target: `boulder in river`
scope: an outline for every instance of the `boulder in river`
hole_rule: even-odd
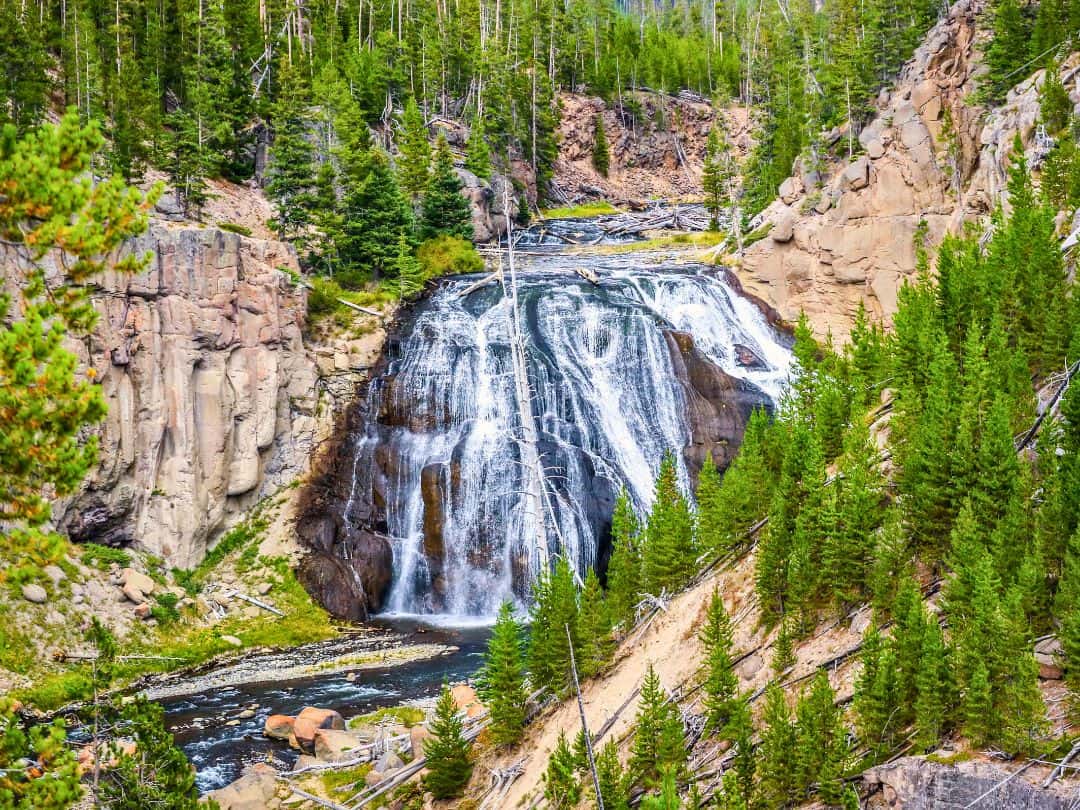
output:
[[[264,726],[264,735],[272,739],[288,740],[293,733],[294,718],[290,716],[275,714],[267,717]]]
[[[293,734],[300,749],[309,753],[314,752],[315,732],[320,729],[329,729],[343,731],[345,727],[343,718],[337,711],[314,707],[305,707],[296,718],[293,727]]]

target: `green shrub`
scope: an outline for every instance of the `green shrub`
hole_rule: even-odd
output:
[[[221,230],[238,234],[242,236],[249,237],[252,235],[251,229],[243,225],[236,223],[224,221],[220,221],[216,224]]]
[[[111,564],[115,563],[121,567],[128,567],[131,562],[131,555],[122,549],[115,548],[92,543],[88,543],[83,546],[84,550],[81,559],[84,565],[102,570],[107,570]]]
[[[352,268],[340,270],[334,274],[333,280],[340,288],[354,291],[358,291],[364,289],[370,280],[369,274],[359,269]]]
[[[315,317],[332,314],[342,307],[338,300],[343,294],[341,287],[333,280],[324,278],[314,277],[311,281],[307,302],[307,309],[309,316]]]
[[[457,237],[441,235],[425,241],[418,250],[417,256],[424,270],[425,279],[436,278],[444,275],[479,272],[484,269],[484,261],[471,242]]]
[[[177,608],[178,598],[176,594],[169,592],[164,592],[155,597],[157,604],[151,608],[151,616],[157,620],[161,625],[166,625],[180,618],[180,614]]]

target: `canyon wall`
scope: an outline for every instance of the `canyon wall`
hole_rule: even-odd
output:
[[[190,566],[202,559],[208,545],[230,520],[267,493],[293,480],[306,468],[316,427],[316,369],[302,342],[306,297],[279,268],[297,270],[296,252],[283,242],[245,237],[221,229],[155,222],[128,249],[152,257],[144,272],[130,276],[111,273],[100,279],[94,298],[100,319],[92,337],[74,347],[82,363],[93,368],[108,405],[108,414],[98,431],[101,458],[79,493],[54,508],[56,524],[76,541],[118,545],[137,544],[175,566]]]
[[[983,35],[976,26],[983,0],[960,0],[932,30],[901,73],[894,90],[881,92],[872,121],[851,142],[856,157],[818,169],[797,164],[793,175],[779,187],[779,196],[753,225],[764,237],[748,246],[735,269],[748,292],[763,299],[789,321],[805,310],[817,333],[846,337],[861,301],[875,317],[889,324],[896,309],[897,291],[916,268],[915,236],[920,222],[926,222],[929,245],[937,244],[945,233],[958,231],[965,222],[987,213],[1002,200],[1013,138],[1019,132],[1032,165],[1037,165],[1036,131],[1042,71],[1010,91],[1005,105],[989,113],[973,97],[981,70],[979,50]],[[848,133],[834,130],[826,139],[834,153],[847,153]],[[1071,82],[1073,102],[1080,102],[1080,90]],[[1066,81],[1076,73],[1072,68],[1065,73]]]

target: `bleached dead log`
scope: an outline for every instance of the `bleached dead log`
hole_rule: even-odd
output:
[[[459,297],[465,297],[480,288],[494,281],[502,280],[502,271],[500,267],[488,275],[476,281],[460,293]]]
[[[281,617],[283,617],[287,614],[277,608],[267,603],[238,591],[233,590],[226,593],[231,596],[242,600]]]

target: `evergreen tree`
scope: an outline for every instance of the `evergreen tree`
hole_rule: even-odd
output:
[[[544,796],[550,808],[571,808],[577,804],[581,795],[581,786],[576,777],[574,757],[564,732],[560,731],[556,745],[549,759],[547,768],[544,775]]]
[[[559,557],[552,571],[542,573],[534,585],[532,616],[528,658],[530,675],[534,683],[545,685],[557,694],[563,693],[570,688],[572,677],[570,665],[570,641],[567,636],[567,625],[576,651],[581,648],[578,623],[577,591],[572,570],[565,557]]]
[[[501,606],[487,646],[482,673],[482,685],[481,694],[490,712],[492,741],[498,745],[512,745],[520,741],[524,728],[526,704],[525,675],[522,651],[522,634],[511,603],[505,601]]]
[[[722,477],[715,465],[711,453],[707,453],[700,471],[695,496],[697,509],[695,515],[695,541],[698,548],[718,554],[724,553],[726,544],[725,532],[727,517],[724,512],[725,505],[721,497]]]
[[[1003,100],[1008,89],[1020,79],[1016,72],[1028,59],[1028,44],[1031,31],[1016,0],[997,0],[988,10],[992,20],[992,35],[984,52],[983,60],[988,69],[983,79],[983,95],[988,102],[998,103]]]
[[[429,182],[432,156],[427,127],[422,113],[414,97],[410,97],[406,103],[401,117],[399,147],[400,153],[397,160],[398,174],[398,182],[403,193],[414,202],[425,192]]]
[[[658,793],[646,795],[639,806],[645,810],[682,810],[683,806],[678,795],[675,775],[670,770],[664,772]]]
[[[604,810],[629,810],[629,793],[626,778],[619,758],[618,745],[613,739],[604,745],[596,759],[597,773]]]
[[[308,101],[308,88],[302,72],[287,66],[280,75],[281,91],[273,109],[274,140],[270,155],[266,186],[267,194],[277,207],[277,229],[282,238],[293,239],[302,237],[311,223],[315,201],[315,176],[314,149],[311,143],[306,109]]]
[[[602,115],[596,115],[594,121],[594,140],[592,154],[592,163],[597,172],[606,177],[608,174],[610,163],[610,155],[609,148],[604,128],[603,119]]]
[[[639,546],[640,538],[640,527],[627,491],[624,487],[619,493],[613,512],[611,528],[612,550],[607,572],[607,586],[606,601],[612,624],[627,629],[632,622],[640,591],[642,564]]]
[[[490,180],[492,173],[492,165],[490,149],[487,142],[482,118],[477,117],[470,128],[466,145],[465,168],[483,180]]]
[[[704,706],[706,714],[706,728],[714,732],[725,733],[725,729],[735,711],[738,700],[738,677],[733,668],[733,653],[732,628],[719,591],[714,590],[707,609],[706,618],[699,634],[705,655]]]
[[[423,785],[438,799],[449,799],[459,796],[471,777],[472,767],[470,744],[464,737],[462,721],[458,714],[458,708],[449,687],[444,684],[435,707],[435,714],[430,726],[431,735],[424,743],[427,772]]]
[[[116,810],[143,810],[149,806],[167,810],[196,810],[206,805],[199,801],[195,783],[195,773],[183,752],[173,744],[173,736],[165,730],[163,719],[164,711],[161,706],[143,697],[137,697],[120,710],[116,726],[129,734],[135,745],[135,752],[127,752],[116,742],[111,747],[110,758],[116,760],[116,765],[102,772],[98,795],[105,805]]]
[[[66,734],[62,720],[38,725],[28,731],[24,728],[12,702],[6,696],[0,703],[0,806],[14,810],[61,810],[73,806],[79,799],[82,793],[75,753],[65,745]],[[40,763],[43,773],[35,778],[28,773],[26,761]]]
[[[416,257],[406,239],[405,235],[401,234],[399,238],[397,258],[394,267],[394,273],[397,277],[399,282],[400,295],[403,300],[409,300],[414,298],[423,290],[424,282],[424,272],[420,262]]]
[[[796,774],[792,766],[795,757],[796,745],[795,729],[783,690],[774,681],[765,690],[765,703],[762,716],[763,727],[758,752],[758,801],[769,807],[782,807],[796,799],[797,783]]]
[[[800,698],[797,706],[794,751],[794,769],[799,790],[807,795],[813,790],[829,804],[838,804],[843,790],[841,779],[848,764],[849,752],[841,711],[835,704],[836,697],[824,669],[819,669],[810,687]]]
[[[1060,78],[1060,69],[1052,62],[1046,69],[1044,81],[1039,90],[1040,108],[1040,119],[1045,126],[1049,134],[1054,135],[1062,132],[1070,122],[1073,114],[1073,105],[1067,91]],[[1040,5],[1040,17],[1044,8],[1049,8],[1058,4],[1051,0],[1045,0]]]
[[[635,735],[628,769],[631,781],[648,789],[654,788],[659,785],[665,770],[671,769],[677,773],[685,769],[686,755],[681,719],[677,708],[668,701],[658,676],[650,663],[643,681],[640,694],[638,711],[635,721]]]
[[[710,229],[719,230],[721,213],[727,208],[732,178],[732,168],[730,164],[730,147],[721,128],[715,125],[710,131],[707,143],[702,178],[702,185],[705,196],[705,206],[710,215]],[[740,224],[732,222],[732,228],[740,227]]]
[[[674,454],[669,452],[664,455],[656,481],[654,501],[646,527],[646,540],[642,554],[644,586],[648,592],[657,595],[664,589],[672,592],[684,586],[695,572],[696,558],[693,535],[693,522],[688,503],[679,485]]]
[[[394,272],[401,236],[410,239],[413,221],[411,211],[401,194],[385,153],[375,150],[370,157],[367,176],[358,183],[350,183],[345,192],[343,202],[343,225],[339,246],[339,253],[344,267],[362,269],[377,277]]]
[[[474,234],[470,204],[462,193],[462,183],[454,168],[453,157],[445,140],[440,133],[435,154],[434,167],[424,192],[419,230],[420,239],[429,239],[442,235],[453,236],[472,241]]]
[[[889,645],[882,637],[876,627],[870,627],[864,637],[860,657],[862,667],[855,683],[854,706],[858,732],[862,740],[871,750],[879,754],[890,751],[899,726],[896,717],[898,687],[894,655]]]
[[[140,270],[149,258],[131,252],[117,259],[119,247],[146,229],[146,209],[158,195],[156,189],[147,199],[115,177],[92,181],[91,160],[104,143],[96,125],[82,125],[74,111],[67,113],[56,126],[45,125],[18,138],[13,123],[0,128],[0,230],[7,234],[6,265],[10,294],[0,292],[0,311],[15,314],[0,320],[0,408],[8,424],[0,433],[0,523],[5,524],[5,558],[11,574],[21,570],[38,576],[43,565],[58,561],[66,549],[58,536],[39,530],[51,517],[51,499],[73,494],[97,459],[97,437],[87,438],[86,430],[105,414],[105,402],[91,372],[80,373],[75,355],[67,350],[63,340],[88,338],[98,316],[90,297],[94,278],[106,270],[122,274]],[[53,746],[42,736],[41,745]]]
[[[923,639],[920,666],[916,679],[917,697],[915,707],[916,748],[924,751],[936,747],[945,729],[945,720],[948,697],[948,662],[944,640],[940,627],[936,621],[930,621],[927,626]]]
[[[586,575],[580,596],[577,626],[580,646],[574,649],[580,678],[588,678],[598,673],[610,660],[614,646],[614,642],[611,631],[611,622],[601,586],[595,570],[591,566]]]

